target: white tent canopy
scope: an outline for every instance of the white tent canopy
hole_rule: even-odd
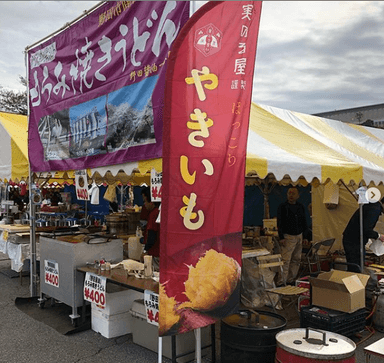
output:
[[[255,173],[261,178],[265,178],[269,173],[273,173],[278,181],[288,174],[294,182],[303,177],[309,182],[315,179],[323,183],[330,179],[335,183],[341,179],[347,184],[351,181],[358,183],[363,180],[368,184],[372,182],[379,184],[384,178],[384,130],[356,125],[346,123],[267,106],[252,103],[248,138],[246,172]],[[142,174],[154,168],[158,171],[162,170],[161,158],[92,169],[91,175],[98,172],[102,177],[108,172],[115,176],[118,172],[122,170],[129,175],[134,171],[140,170]]]

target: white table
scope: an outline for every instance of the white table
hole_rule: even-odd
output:
[[[369,363],[371,358],[371,355],[374,355],[379,357],[384,358],[384,338],[381,339],[364,348],[364,352],[366,359],[366,363]]]
[[[8,256],[11,261],[11,269],[17,272],[21,272],[24,264],[24,260],[30,257],[30,243],[13,243],[8,240],[9,234],[16,234],[30,231],[29,225],[0,225],[0,251]],[[39,244],[36,244],[36,255],[39,256]]]

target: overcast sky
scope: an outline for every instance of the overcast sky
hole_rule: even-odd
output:
[[[384,103],[382,96],[384,89],[383,55],[384,45],[384,2],[376,1],[341,1],[337,2],[323,1],[263,1],[255,73],[253,95],[254,102],[310,114],[341,109]],[[24,49],[60,28],[97,4],[97,1],[0,1],[0,85],[7,88],[22,90],[22,86],[18,82],[18,75],[26,75]],[[197,7],[204,2],[198,2]]]

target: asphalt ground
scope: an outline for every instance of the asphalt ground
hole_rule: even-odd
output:
[[[0,272],[0,363],[96,363],[112,362],[117,363],[154,363],[158,361],[157,353],[151,351],[132,342],[132,335],[128,334],[117,338],[108,339],[90,329],[71,335],[64,335],[49,326],[30,317],[18,309],[15,304],[15,298],[20,297],[30,297],[30,277],[23,277],[21,286],[19,278],[10,278]],[[364,341],[362,340],[368,336],[368,331],[362,331],[361,339],[357,339],[356,358],[356,363],[365,363],[363,348],[384,337],[383,333],[378,332]],[[293,310],[285,309],[280,313],[288,319],[287,329],[297,328],[298,314]],[[0,270],[10,269],[11,263],[7,256],[0,252]],[[216,362],[220,363],[220,333],[218,324],[216,331],[217,340],[216,344],[217,356]],[[383,363],[384,359],[372,356],[370,363]],[[211,362],[209,351],[203,358],[204,363]],[[172,362],[167,358],[163,357],[163,363]]]

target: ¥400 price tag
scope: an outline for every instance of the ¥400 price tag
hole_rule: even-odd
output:
[[[59,267],[57,262],[48,260],[44,260],[44,282],[49,285],[51,285],[55,287],[59,287]]]
[[[159,295],[149,290],[145,290],[144,293],[144,302],[146,313],[147,318],[147,322],[154,325],[160,325],[158,324],[159,318]]]
[[[101,308],[105,308],[106,300],[106,277],[100,276],[87,272],[84,283],[84,300],[89,301],[96,304]]]

